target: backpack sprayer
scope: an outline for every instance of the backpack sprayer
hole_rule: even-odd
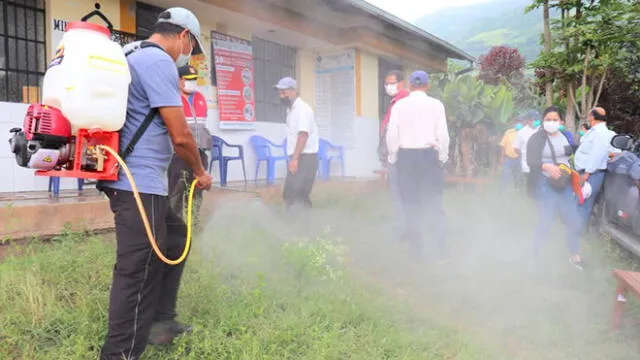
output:
[[[143,41],[125,54],[118,44],[110,40],[110,30],[103,26],[82,21],[69,23],[56,53],[45,74],[43,85],[43,103],[29,105],[24,119],[23,128],[11,128],[10,148],[19,166],[36,170],[35,176],[49,176],[116,181],[121,167],[129,181],[151,246],[159,258],[167,264],[176,265],[184,261],[190,248],[192,233],[192,216],[193,198],[197,180],[193,181],[189,190],[187,217],[187,236],[184,251],[178,259],[170,260],[163,255],[157,244],[135,182],[124,160],[132,152],[135,145],[157,113],[157,109],[151,110],[123,153],[119,153],[120,133],[126,114],[128,88],[130,77],[126,57],[139,48],[157,45]]]

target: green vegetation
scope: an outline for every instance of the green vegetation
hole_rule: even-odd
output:
[[[607,327],[614,296],[613,268],[638,269],[637,262],[618,250],[610,241],[594,237],[584,243],[584,254],[590,269],[580,273],[569,265],[561,227],[551,233],[542,260],[536,264],[531,258],[530,236],[536,219],[532,203],[519,193],[489,188],[485,194],[454,188],[446,193],[445,205],[453,263],[439,266],[408,261],[404,243],[399,243],[385,227],[391,209],[385,195],[378,192],[356,197],[336,195],[316,201],[313,216],[284,220],[277,212],[255,203],[222,206],[206,224],[189,260],[179,304],[180,320],[196,325],[194,333],[177,339],[171,347],[150,347],[144,359],[332,359],[525,360],[586,359],[628,360],[636,357],[640,349],[640,311],[631,297],[625,325],[619,334],[610,333]],[[114,248],[111,237],[87,237],[77,233],[67,233],[50,244],[30,242],[19,249],[20,254],[2,259],[0,272],[0,359],[93,359],[105,335],[106,310]]]
[[[276,231],[264,228],[256,213],[239,220],[238,213],[215,223],[226,228],[211,230],[197,240],[198,245],[188,263],[179,304],[181,320],[195,325],[195,333],[178,339],[168,348],[149,347],[144,359],[426,359],[496,359],[475,349],[463,336],[425,316],[412,314],[404,305],[391,303],[388,296],[352,277],[341,260],[346,250],[335,235],[324,232],[313,238],[291,237],[284,241]],[[0,359],[48,360],[95,359],[105,333],[107,299],[115,247],[110,236],[85,238],[82,234],[66,233],[51,244],[32,242],[20,249],[20,255],[8,257],[0,264]]]
[[[435,35],[444,39],[474,56],[478,57],[488,51],[492,46],[503,45],[518,48],[528,62],[535,60],[541,51],[540,36],[542,31],[541,10],[525,14],[524,9],[532,2],[528,0],[494,0],[472,5],[447,9],[428,15],[416,21],[416,25]]]

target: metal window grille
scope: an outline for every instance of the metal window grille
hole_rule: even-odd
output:
[[[166,9],[141,2],[136,2],[136,30],[137,34],[146,38],[152,34],[154,26],[161,12],[162,12]]]
[[[116,42],[123,46],[129,43],[140,40],[143,40],[147,37],[144,36],[130,33],[117,30],[112,30],[112,35],[111,37],[112,41]]]
[[[0,101],[31,103],[40,101],[40,90],[46,66],[45,9],[44,0],[0,0]]]
[[[257,121],[278,123],[286,121],[286,109],[280,104],[278,96],[273,87],[280,78],[287,76],[295,77],[296,71],[296,60],[297,52],[296,48],[253,37],[252,42],[256,104],[256,117]]]

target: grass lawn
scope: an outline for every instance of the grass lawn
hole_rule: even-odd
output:
[[[206,224],[188,261],[179,302],[180,319],[196,326],[193,334],[178,339],[168,348],[149,347],[144,359],[488,359],[546,359],[634,359],[640,352],[640,313],[634,305],[629,309],[625,327],[619,334],[608,333],[607,326],[615,289],[611,274],[612,267],[636,269],[635,261],[620,253],[610,241],[594,237],[582,246],[590,269],[581,274],[569,265],[560,227],[550,236],[544,258],[535,263],[531,258],[531,232],[536,219],[527,198],[493,189],[482,195],[451,189],[446,195],[447,227],[453,262],[443,267],[410,261],[405,249],[388,228],[389,202],[382,193],[356,197],[322,194],[310,218],[285,219],[279,212],[256,203],[223,205]],[[34,241],[20,249],[21,255],[6,257],[0,264],[0,359],[93,359],[105,335],[107,297],[114,255],[112,236],[89,237],[71,233],[46,246]]]
[[[301,227],[283,222],[260,206],[230,207],[220,210],[197,240],[186,270],[179,302],[180,319],[195,326],[194,334],[177,339],[170,347],[148,347],[144,359],[483,359],[496,359],[457,331],[423,314],[417,315],[387,294],[355,277],[345,264],[348,250],[337,236],[322,231],[310,239],[295,235],[291,228]],[[33,241],[20,249],[20,255],[6,257],[0,264],[0,359],[95,359],[106,332],[106,310],[114,252],[112,235],[89,237],[70,233],[60,237],[52,244],[43,244]]]

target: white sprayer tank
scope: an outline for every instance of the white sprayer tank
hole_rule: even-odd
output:
[[[63,37],[44,77],[43,84],[43,103],[60,109],[70,122],[74,133],[79,129],[99,129],[105,131],[118,131],[123,126],[126,115],[128,88],[131,78],[127,62],[121,46],[110,39],[110,31],[104,26],[86,22],[75,21],[68,23]]]

